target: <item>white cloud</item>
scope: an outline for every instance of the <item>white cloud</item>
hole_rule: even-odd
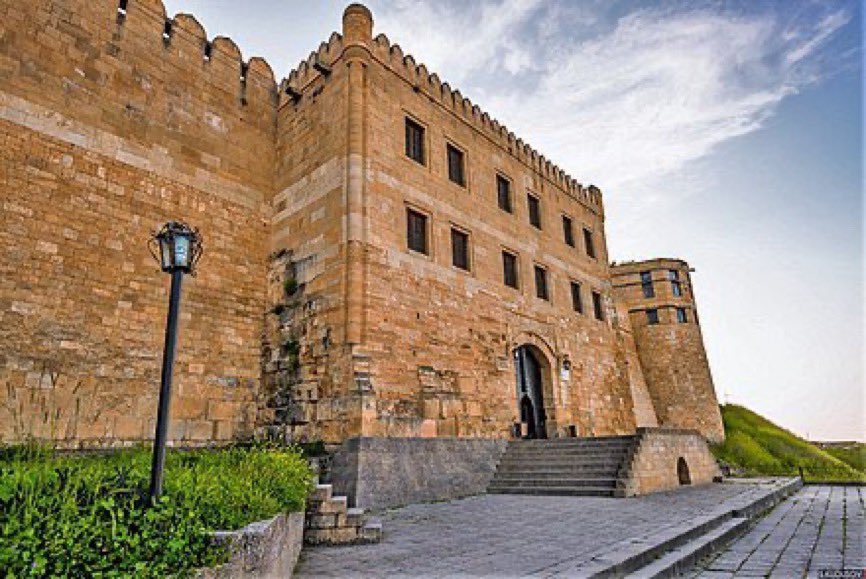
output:
[[[571,14],[559,4],[542,5],[536,0],[484,0],[470,11],[456,10],[444,3],[401,2],[377,9],[377,27],[456,87],[577,178],[629,196],[655,186],[659,179],[710,153],[717,144],[760,128],[782,99],[821,76],[809,62],[825,42],[851,18],[842,10],[785,25],[775,12],[744,15],[704,9],[672,11],[656,9],[635,11],[606,26],[587,27],[601,19],[584,10]],[[519,76],[532,71],[531,82]]]

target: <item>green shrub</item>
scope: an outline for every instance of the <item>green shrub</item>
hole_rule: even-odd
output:
[[[211,545],[208,534],[214,530],[235,529],[282,512],[302,510],[312,483],[312,474],[299,452],[293,449],[233,448],[219,450],[169,451],[166,458],[164,496],[152,507],[146,496],[149,481],[150,451],[145,449],[125,450],[108,455],[62,456],[43,449],[16,447],[0,451],[0,568],[6,577],[87,576],[119,577],[123,576],[156,577],[186,573],[198,567],[211,566],[224,560],[227,554]]]
[[[285,279],[284,284],[284,289],[286,296],[290,296],[294,295],[297,290],[299,286],[297,281],[294,277],[290,277]]]
[[[716,457],[748,476],[795,476],[802,470],[806,480],[819,481],[865,481],[866,477],[829,453],[785,430],[757,414],[743,407],[729,404],[721,407],[726,434],[725,443],[712,447]]]

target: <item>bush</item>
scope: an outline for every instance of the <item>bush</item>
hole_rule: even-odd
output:
[[[186,574],[194,568],[214,565],[225,560],[228,553],[212,546],[208,534],[215,530],[236,529],[254,521],[268,518],[282,512],[303,510],[305,499],[312,486],[312,474],[299,452],[293,449],[233,448],[218,450],[168,451],[163,498],[151,507],[146,495],[149,481],[151,451],[142,448],[98,456],[58,455],[45,449],[16,447],[0,451],[0,568],[6,577],[43,577],[48,576],[159,577],[171,574]]]

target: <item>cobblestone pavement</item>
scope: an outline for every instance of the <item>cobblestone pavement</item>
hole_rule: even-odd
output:
[[[337,576],[341,577],[446,576],[464,575],[485,576],[549,576],[578,565],[621,541],[650,537],[673,526],[687,525],[694,517],[717,511],[727,503],[766,492],[766,488],[756,484],[732,484],[724,483],[627,499],[580,497],[543,497],[504,495],[484,495],[446,502],[414,505],[383,513],[384,540],[378,545],[305,548],[295,573],[300,577]]]
[[[859,487],[807,486],[777,507],[745,535],[730,545],[727,550],[701,565],[691,576],[702,579],[716,579],[738,577],[776,577],[780,578],[817,577],[820,569],[837,570],[845,569],[862,571],[866,566],[866,528],[864,524],[864,504],[866,489]]]

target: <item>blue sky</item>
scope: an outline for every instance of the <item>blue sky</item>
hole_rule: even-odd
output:
[[[644,2],[599,0],[438,0],[369,0],[377,32],[382,32],[580,181],[600,186],[605,195],[609,249],[614,260],[676,255],[692,263],[704,334],[719,398],[749,406],[798,433],[816,439],[866,439],[864,385],[862,111],[862,5],[856,0],[723,1]],[[339,27],[344,2],[166,0],[169,16],[181,11],[194,13],[211,35],[230,35],[246,57],[265,56],[280,78]]]

